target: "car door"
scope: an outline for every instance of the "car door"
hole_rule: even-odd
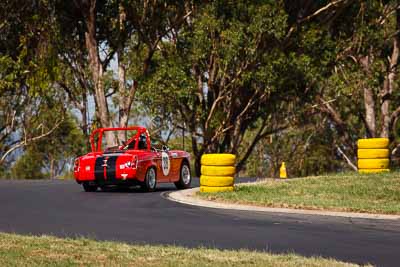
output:
[[[180,158],[179,157],[177,152],[175,151],[169,151],[168,154],[169,154],[170,162],[170,182],[175,182],[178,180],[179,180],[180,171],[180,167],[182,159]]]
[[[159,151],[157,152],[158,168],[158,175],[162,181],[167,182],[171,181],[170,180],[171,172],[171,159],[170,155],[168,151],[162,150],[164,151]]]
[[[165,156],[165,154],[161,151],[155,151],[151,149],[150,137],[147,131],[145,132],[144,132],[139,135],[138,146],[138,150],[140,150],[144,152],[146,151],[147,158],[151,159],[151,160],[155,165],[157,170],[156,172],[157,178],[157,182],[169,182],[169,168],[170,164],[169,160],[169,156]]]

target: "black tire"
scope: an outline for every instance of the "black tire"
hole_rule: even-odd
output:
[[[180,170],[180,180],[174,183],[178,190],[179,189],[185,189],[190,188],[192,180],[189,164],[185,161],[183,161]]]
[[[101,186],[100,187],[101,191],[106,192],[108,190],[108,186],[103,185]]]
[[[98,186],[96,185],[90,185],[90,184],[86,182],[85,181],[82,185],[85,192],[93,192],[97,191]]]
[[[157,178],[156,169],[153,167],[151,167],[147,169],[144,181],[141,187],[142,187],[143,190],[147,192],[154,192],[156,188],[157,182],[156,176]]]

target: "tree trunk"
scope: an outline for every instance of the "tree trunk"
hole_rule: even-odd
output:
[[[389,134],[391,126],[391,119],[390,108],[391,96],[392,96],[397,66],[399,58],[400,35],[398,31],[393,38],[393,47],[392,54],[390,60],[389,66],[388,73],[385,79],[383,88],[381,93],[382,103],[381,108],[382,124],[380,136],[385,138],[389,138]],[[400,30],[400,11],[398,10],[396,13],[397,28],[396,26],[397,31]]]
[[[118,53],[118,71],[119,83],[118,87],[119,95],[119,127],[127,127],[129,120],[129,115],[134,99],[137,87],[137,83],[138,82],[134,81],[130,88],[127,88],[126,83],[126,72],[125,67],[123,63],[123,49],[120,49]],[[124,133],[119,131],[118,137],[120,141],[125,139]]]
[[[196,126],[194,121],[187,121],[191,134],[192,150],[194,155],[195,161],[194,167],[195,169],[195,175],[198,177],[200,177],[201,173],[201,157],[204,152],[204,144],[202,148],[202,149],[199,150],[198,145],[196,133]]]
[[[82,107],[81,111],[82,119],[82,124],[81,128],[83,133],[85,137],[86,143],[86,147],[88,152],[91,151],[91,146],[89,138],[89,128],[88,107],[87,96],[87,92],[86,90],[83,94]]]
[[[365,123],[367,137],[371,138],[376,136],[376,124],[375,103],[373,90],[366,85],[365,84],[364,91],[364,99],[365,115],[365,119],[364,123]],[[367,76],[371,76],[370,67],[371,55],[360,57],[359,62],[363,68],[365,73]]]
[[[118,58],[118,79],[119,115],[119,127],[127,127],[129,118],[130,105],[133,103],[129,100],[129,95],[126,91],[126,69],[124,65],[124,42],[122,41],[122,37],[125,33],[125,24],[126,14],[124,8],[120,3],[119,8],[119,35],[120,35],[117,54]],[[119,132],[118,137],[119,141],[126,141],[125,132]]]
[[[198,177],[202,176],[201,175],[201,155],[195,155],[195,163],[194,161],[195,175]]]
[[[49,173],[50,179],[54,179],[55,178],[54,165],[54,160],[51,156],[50,159],[50,168]]]
[[[365,116],[365,125],[367,132],[367,137],[372,138],[376,136],[376,126],[375,107],[375,103],[372,89],[365,87],[364,90],[364,96]]]
[[[122,59],[123,53],[121,49],[119,49],[118,54],[118,75],[119,81],[118,85],[119,97],[119,127],[125,127],[127,126],[129,110],[126,110],[125,104],[126,98],[124,93],[125,89],[126,78],[125,73],[125,67],[123,66]],[[123,132],[118,132],[118,138],[121,143],[122,140],[126,141],[125,138],[125,133]]]
[[[85,41],[86,47],[88,51],[89,57],[89,62],[91,70],[91,73],[94,85],[95,96],[97,107],[97,114],[98,114],[101,127],[111,127],[111,123],[109,114],[107,101],[104,90],[103,74],[104,74],[103,66],[100,60],[98,48],[98,44],[96,38],[96,0],[90,0],[89,14],[85,18],[87,29],[85,36]],[[108,146],[114,145],[115,141],[114,135],[110,132],[105,132],[106,140]]]
[[[126,90],[125,86],[119,89],[125,90],[124,91],[120,91],[119,96],[119,126],[122,127],[126,127],[128,126],[129,118],[129,114],[133,103],[137,85],[135,81],[134,84],[128,90],[128,94],[126,94]],[[119,140],[125,140],[120,138],[121,137],[123,136],[119,136]]]

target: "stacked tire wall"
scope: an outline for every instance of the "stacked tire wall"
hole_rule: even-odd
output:
[[[358,146],[357,156],[358,158],[358,169],[360,173],[373,173],[384,172],[389,171],[389,148],[388,150],[389,140],[386,138],[370,138],[368,139],[359,139],[357,144]]]
[[[236,157],[232,154],[204,154],[201,159],[201,165],[200,188],[200,192],[226,192],[233,191],[234,187],[234,176],[236,171],[235,167],[235,163]]]

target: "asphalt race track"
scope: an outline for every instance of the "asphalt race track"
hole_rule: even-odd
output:
[[[179,204],[162,198],[162,193],[175,188],[172,184],[160,187],[159,191],[152,193],[143,193],[136,189],[123,191],[111,190],[107,192],[86,193],[73,181],[35,181],[1,180],[0,185],[0,232],[9,232],[23,234],[48,234],[63,237],[86,237],[102,240],[115,240],[133,243],[168,244],[195,247],[201,246],[231,249],[245,248],[253,250],[277,252],[293,252],[308,256],[319,255],[357,263],[370,263],[380,266],[400,266],[400,221],[360,220],[332,217],[276,214],[232,211],[202,208]]]

